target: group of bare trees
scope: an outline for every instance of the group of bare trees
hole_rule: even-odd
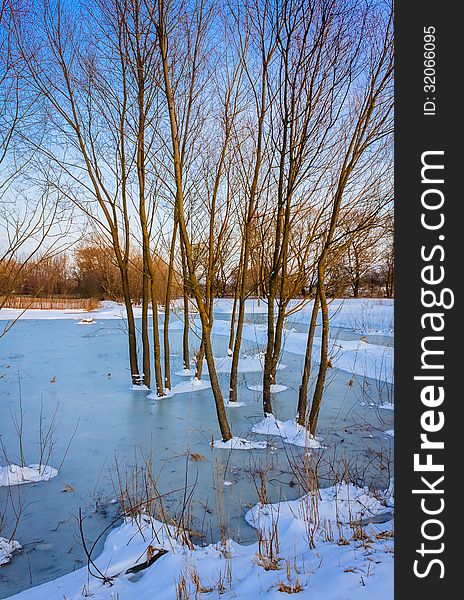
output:
[[[377,265],[387,265],[388,293],[392,293],[392,260],[388,238],[391,232],[392,10],[388,2],[356,0],[190,0],[97,0],[91,1],[33,0],[24,3],[2,0],[2,55],[8,66],[0,99],[7,107],[8,119],[1,117],[0,157],[14,166],[13,149],[7,147],[13,130],[23,118],[18,144],[33,161],[34,189],[40,186],[59,203],[44,205],[73,207],[111,255],[126,310],[130,367],[133,386],[155,387],[160,397],[171,387],[169,337],[170,304],[175,297],[183,297],[184,326],[183,365],[190,369],[189,330],[192,302],[201,322],[201,336],[195,356],[196,376],[201,378],[204,359],[207,365],[223,440],[232,437],[214,361],[212,338],[214,298],[226,292],[232,293],[234,302],[230,337],[231,369],[227,401],[238,401],[238,372],[247,300],[253,293],[267,303],[267,334],[263,378],[263,411],[272,413],[271,391],[282,349],[285,322],[300,296],[314,299],[299,398],[295,408],[299,423],[315,434],[328,366],[328,299],[342,267],[354,295],[360,294],[363,278]],[[312,399],[308,398],[315,327],[322,320],[322,347]],[[141,278],[142,317],[139,337],[134,315],[132,275],[135,261]],[[164,304],[163,330],[159,325],[158,304]],[[166,266],[161,283],[159,256]],[[15,116],[16,97],[23,107]],[[24,224],[18,224],[17,235],[25,231]],[[138,341],[143,349],[139,365]],[[14,243],[8,250],[15,257]],[[140,259],[134,261],[134,246]]]

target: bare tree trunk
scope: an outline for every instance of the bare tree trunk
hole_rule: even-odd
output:
[[[234,298],[232,311],[231,318],[231,326],[229,339],[228,350],[228,354],[231,355],[233,351],[232,351],[234,340],[236,315],[238,298],[240,275],[240,270],[242,261],[242,257],[243,247],[241,249],[239,268],[238,266],[237,278],[234,291]]]
[[[328,354],[329,324],[328,307],[324,280],[325,274],[325,266],[326,258],[325,249],[318,265],[318,280],[317,289],[320,301],[320,307],[322,318],[322,332],[321,347],[320,364],[310,412],[308,422],[309,431],[312,435],[316,435],[319,414],[322,401],[323,393],[328,365]]]
[[[313,343],[319,309],[319,294],[316,292],[309,325],[303,372],[301,383],[299,389],[299,394],[297,414],[297,423],[302,426],[307,426],[307,422],[308,388],[311,368]]]
[[[203,371],[203,367],[205,355],[205,350],[204,339],[202,335],[202,337],[199,348],[195,356],[195,378],[201,381]]]
[[[181,240],[180,247],[181,245],[181,253],[183,277],[183,306],[184,312],[183,335],[183,361],[184,369],[190,370],[190,362],[189,339],[189,296],[188,273],[185,258],[185,251]]]
[[[142,314],[142,331],[144,370],[150,367],[150,352],[147,327],[148,303],[151,298],[152,309],[155,379],[158,396],[165,396],[161,368],[161,358],[159,334],[157,285],[155,269],[150,248],[150,234],[147,216],[146,165],[146,150],[147,106],[146,94],[149,89],[147,82],[149,76],[147,70],[152,58],[151,54],[152,48],[143,35],[146,24],[141,22],[141,5],[136,4],[133,6],[134,12],[134,58],[135,62],[134,74],[136,78],[137,92],[137,137],[136,156],[139,202],[139,217],[142,234],[142,244],[144,260],[144,287]],[[149,387],[151,382],[149,375],[146,381]],[[145,289],[146,284],[150,289]],[[145,283],[145,274],[147,279]]]
[[[173,163],[176,187],[176,206],[181,236],[184,247],[190,282],[194,293],[201,319],[206,356],[212,389],[215,400],[217,415],[223,441],[231,440],[232,435],[225,410],[223,398],[218,379],[211,345],[210,330],[207,311],[205,307],[195,273],[190,242],[184,215],[184,195],[180,147],[175,107],[174,96],[171,86],[167,49],[167,34],[165,30],[165,9],[163,0],[159,0],[158,4],[159,18],[157,25],[157,30],[163,71],[165,96],[168,108],[171,132],[171,139],[173,154]]]
[[[155,378],[157,390],[157,395],[160,397],[165,396],[161,366],[161,355],[159,329],[158,311],[157,298],[157,286],[155,277],[151,277],[151,294],[152,304],[153,326],[153,342],[154,348],[153,350],[154,356]]]
[[[262,158],[263,128],[265,112],[266,92],[265,75],[263,75],[262,91],[261,98],[261,109],[258,121],[258,138],[253,179],[251,185],[246,220],[244,225],[243,252],[242,263],[240,271],[240,281],[238,299],[239,310],[238,308],[237,326],[232,356],[232,360],[229,387],[229,402],[237,402],[238,365],[243,333],[245,306],[247,291],[247,276],[250,252],[250,240],[251,228],[255,214],[256,202],[256,198],[258,190],[258,184]],[[266,69],[263,69],[263,73],[266,74]]]
[[[149,297],[150,291],[146,254],[146,250],[144,247],[143,254],[143,280],[142,303],[141,331],[142,347],[142,352],[143,384],[149,388],[151,383],[151,363],[150,348],[148,326],[148,319]]]
[[[171,243],[168,270],[168,276],[166,288],[164,321],[163,328],[164,350],[164,384],[167,389],[171,389],[170,362],[169,324],[170,316],[171,291],[173,278],[174,264],[175,247],[178,223],[175,217]]]
[[[275,382],[277,366],[281,349],[286,307],[289,301],[285,301],[286,289],[287,267],[287,254],[289,238],[289,224],[291,200],[291,196],[287,195],[284,206],[281,199],[277,219],[276,236],[272,269],[269,284],[267,320],[268,336],[264,363],[263,380],[263,409],[265,414],[272,414],[271,385]],[[274,324],[274,307],[276,296],[277,277],[279,273],[281,278],[278,314],[277,322]],[[281,169],[281,182],[278,187],[283,186],[283,163]],[[282,163],[286,153],[282,152]],[[278,193],[283,196],[283,189]]]
[[[132,386],[138,386],[143,385],[143,378],[140,377],[137,352],[137,345],[135,321],[131,299],[129,282],[127,269],[127,265],[123,266],[119,265],[121,277],[122,288],[127,317],[128,338],[129,354],[129,361],[131,373]]]

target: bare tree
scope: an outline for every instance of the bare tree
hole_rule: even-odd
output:
[[[385,146],[389,147],[392,128],[392,111],[393,107],[392,86],[393,63],[392,22],[392,15],[378,11],[366,18],[363,30],[363,39],[367,44],[363,74],[357,91],[351,103],[349,114],[343,125],[343,134],[339,166],[334,176],[333,189],[330,199],[330,220],[327,227],[323,247],[318,260],[317,271],[317,292],[319,297],[322,320],[322,332],[320,364],[307,424],[310,433],[314,435],[316,431],[328,365],[329,320],[325,278],[327,266],[331,251],[338,241],[336,233],[343,201],[346,195],[350,196],[350,187],[356,180],[360,181],[361,190],[366,186],[365,179],[370,167],[384,157]],[[359,190],[356,195],[359,199]]]
[[[21,280],[40,264],[59,254],[72,242],[70,236],[71,214],[60,207],[59,198],[48,185],[34,185],[24,173],[26,167],[31,165],[33,154],[25,146],[23,139],[34,117],[33,113],[36,96],[22,89],[22,71],[19,56],[15,53],[14,40],[15,27],[21,22],[21,4],[13,0],[0,0],[0,201],[0,274],[2,289],[0,300],[0,309],[5,305],[13,294],[18,293]],[[4,326],[0,336],[9,331],[17,319],[13,319]]]
[[[244,156],[240,157],[244,168],[244,204],[243,237],[240,266],[238,272],[238,310],[229,386],[229,402],[237,402],[238,365],[242,340],[247,292],[248,269],[251,249],[251,236],[255,221],[258,198],[263,185],[262,168],[266,132],[265,121],[269,106],[269,71],[276,47],[276,30],[279,26],[274,14],[272,1],[257,1],[245,6],[243,12],[236,6],[236,29],[238,37],[238,45],[245,64],[246,81],[251,91],[253,115],[251,139],[252,155],[248,162]],[[251,61],[249,54],[256,57],[257,65],[257,72],[250,67]]]
[[[45,2],[37,4],[28,16],[27,21],[17,25],[15,31],[17,51],[22,61],[26,83],[43,101],[44,126],[59,137],[56,144],[38,144],[36,149],[59,170],[60,176],[52,178],[50,182],[70,201],[89,217],[111,244],[120,273],[127,318],[130,368],[133,386],[139,386],[144,383],[138,367],[136,329],[128,276],[130,256],[130,192],[129,177],[133,162],[133,154],[126,148],[127,104],[124,69],[121,64],[121,78],[115,86],[115,60],[109,65],[104,50],[99,45],[101,38],[94,35],[91,29],[105,15],[88,13],[84,22],[60,3]]]
[[[181,239],[184,249],[189,278],[200,316],[202,327],[202,339],[212,387],[221,434],[224,441],[231,439],[232,435],[225,410],[223,398],[218,379],[213,354],[211,339],[211,324],[207,305],[203,299],[199,283],[197,279],[193,263],[193,250],[186,224],[184,201],[184,185],[182,167],[182,144],[179,135],[176,95],[171,82],[171,75],[172,63],[170,57],[170,49],[174,41],[175,24],[178,17],[173,9],[173,4],[166,5],[163,0],[158,0],[157,4],[153,9],[151,15],[156,28],[164,82],[164,92],[169,119],[172,150],[172,158],[176,190],[175,207],[178,220]],[[192,7],[194,18],[196,39],[200,40],[204,30],[205,11],[202,1]],[[192,79],[196,74],[195,69],[201,48],[201,44],[195,44],[196,50],[193,54],[193,62],[189,65]]]
[[[322,182],[332,161],[328,152],[333,127],[336,123],[339,100],[345,91],[348,77],[346,50],[344,46],[343,31],[346,21],[338,16],[341,7],[334,2],[318,1],[309,2],[282,3],[278,17],[285,25],[279,34],[277,47],[278,61],[275,78],[275,102],[271,117],[276,160],[276,192],[277,204],[275,212],[274,241],[271,263],[266,285],[268,302],[268,334],[263,377],[263,407],[266,414],[272,412],[271,397],[271,384],[275,382],[276,369],[282,345],[283,328],[288,302],[294,294],[289,277],[292,260],[290,245],[293,224],[308,207],[316,203],[315,196],[321,193]],[[314,224],[306,245],[307,250],[315,235]],[[275,321],[275,302],[278,297],[277,321]]]

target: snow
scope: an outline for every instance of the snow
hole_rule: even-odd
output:
[[[47,481],[58,475],[58,470],[50,466],[45,465],[33,464],[26,466],[21,466],[13,464],[1,467],[0,468],[0,486],[7,486],[18,485],[43,481]]]
[[[247,440],[239,437],[232,437],[231,439],[225,442],[221,440],[219,441],[214,440],[211,444],[212,447],[219,449],[241,450],[264,449],[267,447],[267,442],[259,442]]]
[[[245,403],[238,401],[226,401],[225,403],[225,407],[234,408],[245,406]]]
[[[287,390],[287,386],[279,384],[271,384],[270,389],[271,393],[276,393]],[[263,391],[263,386],[260,384],[256,385],[249,385],[247,386],[250,391],[254,391],[261,392]]]
[[[264,367],[264,357],[261,353],[256,355],[239,358],[238,367],[238,372],[241,373],[262,372]],[[218,373],[230,373],[232,364],[232,357],[226,355],[226,357],[215,358],[216,368]],[[286,365],[279,364],[277,367],[278,370],[284,369]]]
[[[0,567],[9,563],[13,554],[18,551],[23,547],[15,540],[7,540],[6,538],[0,537]]]
[[[184,368],[183,370],[177,371],[174,373],[176,376],[185,377],[194,377],[195,375],[195,370],[191,369],[188,369]]]
[[[394,409],[394,403],[388,402],[378,405],[379,410],[380,409],[393,411]]]
[[[385,433],[387,436],[394,437],[394,430],[389,430],[385,431]]]
[[[342,483],[295,500],[269,505],[257,505],[247,512],[246,519],[260,534],[262,542],[244,545],[228,540],[203,547],[183,544],[174,527],[165,525],[151,517],[144,515],[133,520],[127,519],[107,536],[102,553],[95,560],[95,567],[112,583],[105,585],[101,580],[89,575],[86,567],[11,597],[17,600],[47,600],[64,597],[68,600],[77,600],[83,596],[92,597],[96,600],[112,600],[119,598],[126,600],[172,600],[177,597],[180,581],[186,589],[184,598],[219,596],[225,600],[236,598],[243,600],[281,600],[285,586],[302,588],[297,598],[333,600],[393,600],[393,533],[391,520],[380,524],[365,523],[359,530],[359,520],[390,513],[387,506],[368,492],[351,484]],[[168,551],[149,567],[139,572],[135,577],[127,573],[129,569],[146,561],[148,546]],[[266,550],[272,531],[277,533],[278,545],[273,554]]]
[[[131,385],[130,387],[131,391],[150,391],[150,390],[147,385],[141,384],[143,385]]]
[[[381,299],[364,298],[360,299],[335,299],[329,303],[329,316],[331,326],[346,328],[361,334],[393,336],[393,309],[394,301],[390,299]],[[58,310],[40,309],[29,309],[25,310],[5,308],[0,309],[0,320],[29,319],[118,319],[125,318],[125,306],[113,301],[104,301],[99,308],[89,311],[82,309],[62,309]],[[295,299],[289,303],[288,310],[293,312],[288,320],[299,323],[309,323],[313,302]],[[249,315],[267,314],[267,302],[250,298],[245,303],[245,313]],[[225,314],[232,314],[233,300],[229,298],[216,298],[214,304],[214,311]],[[183,329],[183,323],[181,319],[176,320],[177,312],[182,312],[182,300],[177,299],[172,301],[172,307],[175,312],[169,327]],[[141,317],[141,307],[134,305],[133,310],[136,317]],[[191,303],[192,308],[195,312],[195,305]]]
[[[261,299],[258,303],[258,299],[254,298],[246,299],[245,306],[245,314],[266,314],[268,310],[268,306],[266,301],[262,300]],[[214,302],[214,307],[215,311],[220,312],[226,314],[231,314],[233,311],[233,306],[234,302],[233,299],[227,298],[216,298]],[[237,308],[238,311],[238,305]]]
[[[165,389],[165,396],[158,396],[157,391],[152,392],[146,397],[149,399],[161,400],[172,397],[177,394],[190,393],[202,390],[211,388],[210,381],[200,380],[194,377],[189,381],[179,383],[175,385],[170,389]]]
[[[302,521],[307,520],[308,510],[312,512],[317,505],[317,513],[320,521],[329,521],[334,525],[338,523],[348,525],[353,522],[371,518],[387,512],[386,505],[370,493],[368,488],[362,488],[350,483],[341,482],[335,485],[309,493],[296,500],[263,505],[259,503],[246,513],[245,518],[249,524],[258,529],[269,529],[277,520],[294,519]]]
[[[382,381],[393,383],[393,348],[379,344],[369,343],[366,339],[350,340],[344,340],[329,338],[329,357],[333,368],[337,368],[354,375],[373,378]],[[283,350],[293,354],[304,356],[306,352],[307,332],[297,332],[293,330],[286,330],[283,340]],[[259,344],[265,345],[267,340],[267,325],[246,323],[243,328],[242,339]],[[223,336],[230,336],[230,322],[221,320],[214,320],[212,334]],[[313,362],[317,364],[321,347],[321,338],[315,337],[313,343]],[[264,361],[262,357],[260,369],[256,363],[256,371],[262,371]],[[241,359],[246,365],[247,359]],[[225,367],[227,359],[223,358],[224,363]]]
[[[282,437],[283,441],[287,443],[303,447],[314,449],[324,448],[319,439],[314,437],[309,434],[306,428],[300,425],[295,420],[281,421],[277,420],[274,415],[268,414],[263,420],[255,424],[251,431],[254,433],[264,435],[273,435]]]
[[[86,325],[95,324],[96,322],[95,318],[91,317],[85,317],[78,322],[78,324]]]
[[[357,299],[351,298],[349,299],[336,299],[329,302],[329,317],[331,326],[349,329],[361,334],[372,335],[393,336],[394,331],[393,324],[393,313],[394,299],[363,298]],[[289,318],[295,322],[309,324],[314,303],[310,300],[302,305],[301,300],[292,300],[288,307],[296,312]]]

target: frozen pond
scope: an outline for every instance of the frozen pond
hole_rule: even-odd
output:
[[[39,424],[42,404],[45,425],[56,415],[53,455],[47,463],[60,468],[58,476],[47,482],[17,486],[13,490],[25,508],[15,536],[25,550],[0,570],[0,597],[4,598],[24,589],[59,576],[85,564],[77,520],[79,508],[83,511],[85,536],[91,543],[116,516],[112,478],[115,460],[124,465],[131,465],[141,453],[152,456],[155,471],[160,474],[158,488],[161,493],[184,488],[187,455],[188,451],[203,455],[203,460],[189,462],[188,483],[193,485],[193,528],[206,534],[205,543],[219,539],[219,524],[216,519],[218,504],[224,502],[228,534],[241,542],[256,541],[256,532],[243,519],[245,509],[257,502],[253,473],[258,469],[268,467],[269,501],[301,496],[288,460],[303,463],[304,449],[285,444],[278,438],[269,438],[249,433],[253,424],[262,419],[261,396],[247,387],[261,383],[261,372],[240,374],[239,400],[246,405],[227,410],[234,435],[271,442],[267,450],[227,451],[210,448],[211,438],[220,438],[211,389],[182,394],[163,400],[148,400],[145,393],[130,391],[126,337],[123,320],[97,320],[95,324],[83,326],[73,319],[53,320],[20,320],[0,342],[0,407],[1,441],[11,461],[18,462],[18,441],[13,420],[18,418],[21,397],[24,424],[23,449],[27,464],[39,461]],[[330,472],[330,462],[350,462],[351,473],[358,467],[359,482],[386,487],[393,440],[384,432],[393,429],[393,411],[379,409],[379,405],[392,401],[392,385],[334,368],[330,372],[320,419],[320,432],[327,449],[318,453],[322,455],[321,475]],[[288,389],[273,396],[275,415],[282,420],[294,418],[303,360],[303,356],[284,351],[281,359],[286,368],[278,372],[278,382],[286,385]],[[334,327],[331,335],[349,341],[363,339],[363,343],[392,347],[392,336],[362,335],[348,328]],[[171,371],[181,370],[182,330],[174,327],[171,332]],[[226,356],[228,339],[221,335],[213,335],[215,357]],[[258,342],[243,342],[242,353],[252,355],[260,350]],[[180,492],[166,497],[166,506],[175,514]],[[288,328],[304,334],[308,325],[288,322]],[[0,487],[0,511],[4,505],[8,492],[6,487]],[[228,374],[220,374],[220,381],[224,394],[228,387]],[[262,323],[263,315],[248,316],[248,322]],[[230,319],[230,314],[217,312],[216,319],[223,321]],[[191,349],[195,349],[198,341],[192,334]],[[173,374],[173,385],[184,380]],[[95,555],[99,554],[103,539],[96,546]],[[7,513],[7,522],[12,522],[12,515]]]

